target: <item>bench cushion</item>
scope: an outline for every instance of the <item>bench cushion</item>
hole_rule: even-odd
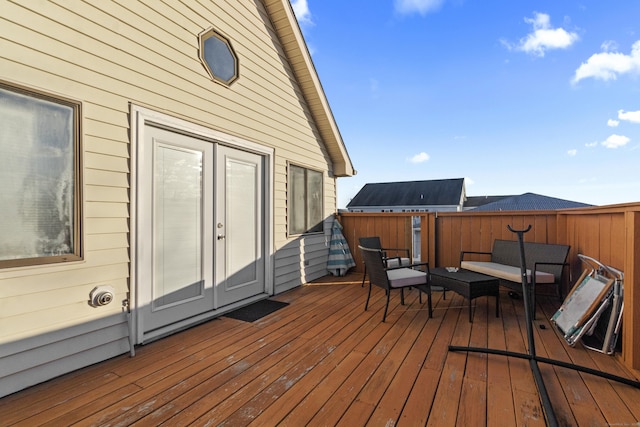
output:
[[[461,268],[496,277],[501,279],[519,283],[521,282],[521,271],[520,267],[516,267],[492,262],[462,261],[461,264]],[[555,279],[554,275],[546,272],[536,271],[536,284],[554,283]],[[531,270],[527,269],[527,279],[530,284],[531,281]]]
[[[421,285],[425,285],[427,282],[426,273],[421,271],[408,268],[401,268],[387,271],[390,286],[393,288],[408,286]]]

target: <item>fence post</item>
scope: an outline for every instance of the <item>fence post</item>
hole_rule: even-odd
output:
[[[625,216],[626,241],[624,269],[624,305],[622,338],[623,346],[623,358],[626,365],[635,371],[636,376],[640,376],[640,256],[637,255],[640,253],[640,212],[636,211],[626,211]]]

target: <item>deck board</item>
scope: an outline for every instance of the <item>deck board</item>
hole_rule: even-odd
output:
[[[487,425],[491,426],[496,425],[516,425],[515,414],[513,403],[513,398],[511,390],[512,386],[509,368],[509,362],[508,358],[498,355],[487,355]],[[504,321],[505,314],[501,311],[499,321],[492,321],[488,323],[487,338],[487,347],[498,350],[506,350],[506,341]],[[501,301],[503,307],[508,301]]]
[[[472,425],[476,426],[545,425],[544,414],[527,360],[497,355],[448,351],[448,345],[487,347],[526,353],[527,342],[522,301],[509,298],[504,291],[500,299],[501,317],[495,318],[495,297],[476,298],[473,323],[469,322],[466,301],[454,293],[433,292],[434,318],[428,319],[425,297],[420,304],[417,291],[408,291],[404,307],[395,291],[392,296],[386,323],[381,322],[385,299],[383,291],[374,288],[368,312],[363,310],[367,289],[360,287],[360,275],[345,278],[327,278],[274,297],[291,305],[253,323],[222,317],[137,348],[134,359],[125,354],[0,399],[0,422],[2,426],[184,425],[270,426],[331,425],[358,426]],[[560,425],[595,425],[634,424],[640,422],[640,390],[575,371],[539,364]],[[633,378],[615,357],[567,345],[548,320],[559,302],[538,297],[539,309],[534,331],[537,354]]]
[[[421,317],[416,316],[411,326],[416,329],[414,339],[405,357],[374,409],[369,420],[370,425],[394,425],[403,411],[410,412],[409,408],[405,406],[409,396],[414,388],[418,388],[415,396],[428,396],[430,393],[423,393],[419,388],[423,383],[434,384],[432,392],[434,394],[436,381],[417,381],[418,376],[422,370],[426,356],[429,352],[439,328],[442,317],[436,317],[428,322],[421,322]],[[420,412],[424,412],[425,406],[430,407],[430,402],[423,401],[419,404]],[[440,299],[434,297],[434,306],[438,307]]]
[[[576,415],[576,422],[580,424],[594,423],[603,425],[622,424],[636,424],[636,417],[631,412],[629,407],[619,397],[609,381],[587,374],[581,374],[571,370],[562,368],[554,368],[560,381],[564,386],[564,392],[569,400],[568,405],[574,407],[573,411]],[[541,340],[549,349],[551,358],[595,369],[599,369],[620,375],[624,373],[612,370],[612,357],[593,352],[576,352],[572,360],[567,351],[568,347],[560,341],[560,332],[551,328],[550,324],[544,323],[547,328],[544,333],[552,333],[558,335],[558,340]],[[546,318],[550,318],[556,310],[546,302],[541,305]],[[598,366],[595,360],[602,360],[607,362],[602,366]],[[638,395],[640,398],[640,390],[636,390]],[[635,403],[633,407],[639,406]]]
[[[458,420],[458,425],[475,425],[480,427],[486,426],[487,414],[487,355],[482,353],[477,353],[467,358],[467,361],[460,400]],[[494,310],[488,310],[487,297],[474,301],[476,305],[470,337],[468,345],[474,347],[487,348],[488,324],[497,321],[494,314]],[[489,320],[488,313],[493,314]]]

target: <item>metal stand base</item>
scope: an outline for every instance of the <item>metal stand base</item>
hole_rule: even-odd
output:
[[[449,351],[457,351],[476,352],[514,357],[529,360],[531,368],[541,400],[547,425],[553,427],[558,426],[558,422],[554,411],[537,362],[545,363],[586,373],[625,384],[640,389],[640,382],[586,367],[543,357],[536,355],[534,338],[533,333],[533,322],[527,289],[527,278],[523,239],[523,234],[527,232],[531,229],[531,224],[526,230],[515,230],[508,226],[509,230],[517,234],[520,245],[521,271],[522,279],[522,288],[524,300],[525,314],[528,343],[528,353],[522,353],[496,349],[459,346],[449,346]]]

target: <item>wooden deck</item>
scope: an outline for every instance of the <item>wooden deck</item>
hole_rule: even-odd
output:
[[[124,355],[0,399],[0,425],[55,425],[156,425],[301,426],[305,425],[384,426],[525,426],[545,425],[544,417],[528,361],[491,355],[448,352],[448,344],[497,348],[526,352],[522,302],[501,294],[501,318],[495,318],[494,297],[477,298],[473,324],[469,323],[466,302],[449,291],[445,300],[440,292],[434,292],[434,317],[428,320],[426,304],[419,304],[416,291],[409,292],[405,306],[400,305],[398,295],[394,295],[386,323],[382,323],[383,291],[374,288],[370,310],[363,312],[367,289],[360,287],[359,274],[344,279],[324,280],[295,289],[274,298],[291,304],[253,324],[223,317],[138,348],[134,359]],[[542,372],[560,425],[581,426],[634,425],[640,421],[640,390],[589,375],[541,364]],[[539,298],[539,313],[535,331],[537,354],[574,363],[633,378],[613,357],[565,345],[548,321],[558,302]]]

